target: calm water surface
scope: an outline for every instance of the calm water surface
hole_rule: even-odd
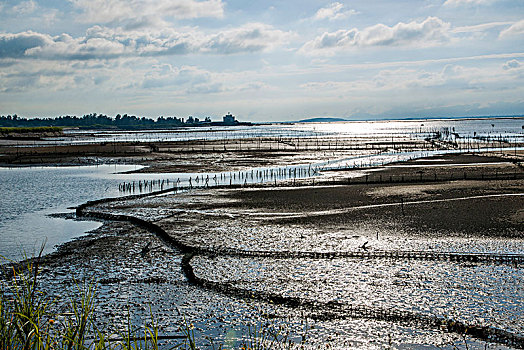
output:
[[[5,194],[0,204],[0,211],[2,215],[0,219],[0,256],[11,259],[18,259],[26,254],[30,256],[45,242],[45,253],[52,251],[55,245],[65,242],[84,233],[89,230],[97,228],[101,224],[96,222],[67,220],[63,218],[50,217],[49,214],[71,212],[69,208],[93,199],[114,196],[118,194],[118,184],[121,179],[113,173],[136,169],[136,166],[106,165],[102,166],[64,167],[0,168],[0,191]]]
[[[463,138],[482,137],[503,137],[509,140],[522,140],[524,136],[524,118],[499,118],[497,119],[436,120],[382,121],[369,122],[307,123],[246,126],[182,128],[177,130],[116,131],[87,131],[71,130],[67,131],[65,136],[48,138],[44,143],[51,144],[62,144],[104,142],[148,142],[202,140],[220,140],[267,137],[297,138],[304,137],[382,137],[390,135],[399,136],[399,135],[417,138],[424,138],[438,131],[453,133]]]

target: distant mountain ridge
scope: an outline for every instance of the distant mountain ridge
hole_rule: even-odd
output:
[[[316,123],[343,122],[377,122],[400,121],[412,121],[435,120],[472,120],[479,119],[477,120],[488,119],[520,119],[524,118],[524,115],[501,115],[479,116],[444,116],[434,117],[426,116],[416,117],[394,118],[372,119],[349,119],[330,117],[321,117],[305,119],[297,121],[287,122],[288,123]]]

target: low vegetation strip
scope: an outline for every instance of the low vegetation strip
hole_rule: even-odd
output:
[[[52,311],[56,301],[41,290],[39,285],[40,255],[35,258],[26,260],[27,264],[17,269],[13,267],[13,276],[9,282],[0,284],[0,349],[11,350],[43,350],[74,349],[78,350],[97,349],[158,349],[158,332],[155,325],[146,325],[143,335],[139,335],[136,331],[128,327],[128,331],[120,334],[121,340],[117,343],[110,343],[111,336],[96,328],[94,321],[95,317],[95,285],[77,282],[78,293],[58,312]]]
[[[0,127],[0,134],[4,135],[21,134],[36,133],[34,134],[43,133],[60,133],[64,130],[60,127]]]

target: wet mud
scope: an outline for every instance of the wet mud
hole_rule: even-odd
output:
[[[175,334],[184,317],[194,320],[203,335],[224,339],[232,328],[242,337],[242,324],[275,322],[288,325],[298,340],[301,336],[306,318],[310,322],[309,345],[314,346],[330,343],[336,348],[383,348],[392,342],[420,348],[432,343],[434,347],[453,348],[465,333],[476,347],[495,342],[502,348],[524,348],[524,333],[521,302],[524,291],[524,219],[524,181],[519,177],[523,170],[518,165],[496,157],[453,156],[402,165],[415,165],[424,171],[456,175],[455,179],[413,182],[413,168],[392,166],[374,170],[373,176],[404,178],[404,182],[347,183],[348,172],[336,173],[342,181],[334,186],[332,176],[317,180],[314,187],[309,179],[284,187],[258,186],[191,190],[174,193],[170,190],[144,195],[89,202],[77,208],[77,216],[104,220],[105,225],[90,235],[66,244],[44,259],[43,283],[52,291],[72,285],[72,275],[95,280],[100,286],[101,323],[123,324],[126,306],[132,309],[135,322],[148,318],[147,301],[158,316],[164,334]],[[485,174],[485,179],[463,178],[465,168]]]

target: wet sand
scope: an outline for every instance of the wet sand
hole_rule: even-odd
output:
[[[466,155],[445,156],[408,162],[377,169],[364,169],[368,174],[367,182],[355,180],[351,171],[332,172],[321,178],[302,180],[277,187],[265,185],[236,189],[204,189],[175,194],[105,203],[87,209],[101,213],[131,215],[156,224],[174,239],[190,247],[210,248],[216,250],[291,252],[362,251],[385,250],[412,250],[507,252],[524,254],[524,171],[519,163],[494,155]],[[184,316],[194,321],[202,334],[223,339],[228,330],[243,324],[274,319],[277,324],[287,324],[297,337],[303,332],[303,320],[308,317],[314,326],[309,339],[313,347],[333,340],[333,347],[381,348],[389,343],[384,328],[401,344],[444,346],[451,340],[458,344],[460,336],[422,328],[405,323],[386,322],[382,319],[322,319],[314,316],[320,311],[278,305],[203,289],[188,282],[181,269],[183,252],[145,229],[127,222],[110,221],[86,236],[63,245],[55,253],[45,257],[42,282],[50,291],[71,290],[73,276],[93,280],[100,284],[100,323],[123,325],[128,305],[132,308],[135,321],[147,319],[149,312],[143,303],[151,303],[164,333],[175,333]],[[233,276],[228,269],[240,260],[217,264],[220,255],[207,254],[193,262],[197,276],[259,291],[282,293],[277,285],[265,286],[264,279],[250,282],[247,275]],[[523,335],[522,313],[512,308],[503,320],[487,317],[482,323]],[[154,170],[186,169],[213,169],[211,156],[191,159],[192,165],[169,165],[170,159],[154,159]],[[254,165],[285,162],[289,153],[273,157],[260,153]],[[454,310],[451,315],[463,322],[476,323],[480,317]],[[332,339],[334,326],[344,329],[342,336]],[[482,306],[490,313],[502,312],[495,306]],[[513,285],[516,299],[522,292],[522,285]],[[219,166],[233,166],[231,160]],[[152,249],[142,252],[149,242]],[[522,276],[522,265],[515,271]],[[399,288],[388,284],[383,288]],[[300,283],[294,289],[301,291]],[[299,298],[308,298],[298,292]]]

